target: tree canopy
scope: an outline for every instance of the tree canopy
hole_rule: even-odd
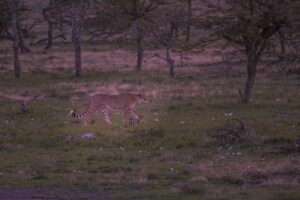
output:
[[[7,30],[8,27],[10,23],[10,17],[9,10],[7,6],[5,1],[3,0],[1,0],[0,3],[0,35]]]

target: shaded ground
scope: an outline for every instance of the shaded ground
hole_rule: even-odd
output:
[[[105,194],[97,192],[98,193],[94,192],[83,191],[79,189],[77,190],[73,190],[71,191],[62,189],[47,187],[34,187],[18,188],[0,187],[0,200],[71,200],[69,199],[76,200],[102,200],[106,199]]]

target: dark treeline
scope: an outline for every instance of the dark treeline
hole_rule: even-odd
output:
[[[298,22],[300,18],[300,1],[290,0],[49,0],[38,7],[43,18],[38,20],[31,16],[33,2],[29,3],[24,0],[0,0],[0,38],[12,41],[14,65],[14,73],[16,78],[21,78],[21,64],[18,57],[19,53],[30,53],[26,39],[35,34],[34,27],[39,23],[44,22],[47,26],[44,31],[44,35],[37,35],[34,44],[44,45],[45,51],[52,48],[55,40],[60,39],[70,39],[74,46],[74,68],[76,77],[82,76],[81,55],[81,45],[83,38],[87,40],[100,40],[116,38],[134,41],[137,59],[134,69],[138,71],[142,70],[145,47],[150,44],[154,44],[164,50],[164,56],[159,57],[164,59],[169,69],[170,78],[174,78],[176,64],[172,56],[173,51],[187,52],[192,51],[200,52],[215,44],[225,51],[234,49],[238,56],[242,56],[247,61],[245,65],[247,76],[244,89],[240,91],[240,101],[246,104],[250,99],[254,84],[258,65],[261,60],[271,53],[272,57],[276,57],[280,61],[292,58],[298,58],[300,31]],[[31,23],[24,23],[24,21],[31,21]]]

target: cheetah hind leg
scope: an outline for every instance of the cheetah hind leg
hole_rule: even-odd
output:
[[[126,109],[124,110],[123,123],[125,126],[126,128],[129,124],[129,126],[134,124],[134,119],[132,113],[133,113],[132,109]],[[127,123],[128,121],[128,125]]]

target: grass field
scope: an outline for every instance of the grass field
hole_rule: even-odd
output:
[[[21,113],[17,102],[1,98],[0,110],[0,188],[28,188],[37,187],[60,190],[57,194],[68,199],[67,191],[77,191],[79,195],[71,199],[100,199],[100,197],[88,197],[87,191],[91,194],[101,194],[103,198],[110,199],[254,199],[284,200],[300,199],[300,100],[300,83],[297,77],[274,74],[258,73],[252,100],[248,105],[238,103],[238,88],[242,88],[246,74],[237,71],[225,78],[215,67],[202,67],[193,66],[184,68],[177,68],[177,78],[170,80],[166,71],[162,69],[146,70],[139,73],[130,71],[109,71],[87,70],[81,79],[75,79],[69,69],[59,69],[49,72],[41,70],[24,72],[21,80],[14,80],[11,72],[4,70],[0,73],[0,88],[2,92],[33,96],[37,99],[29,102],[29,113]],[[74,121],[68,114],[72,107],[82,110],[88,95],[97,92],[145,92],[151,96],[151,103],[138,105],[137,112],[146,118],[143,124],[127,127],[122,124],[121,113],[112,113],[113,126],[106,128],[99,113],[90,125],[84,126]],[[81,139],[83,133],[92,133],[97,136],[93,139]],[[29,61],[26,65],[35,65]]]

